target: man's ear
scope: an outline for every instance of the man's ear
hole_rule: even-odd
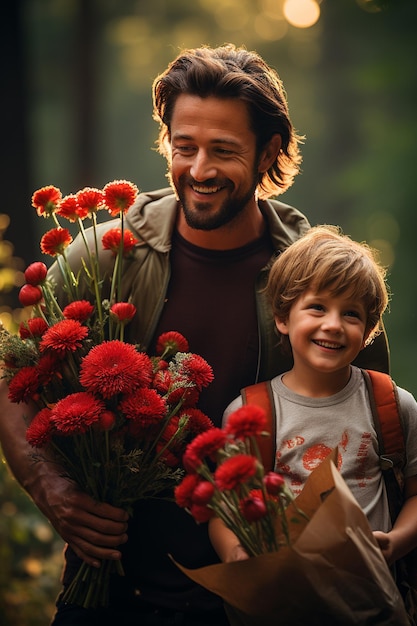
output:
[[[261,152],[258,165],[258,172],[261,173],[266,172],[276,160],[280,151],[282,143],[282,139],[280,134],[274,134]]]
[[[288,335],[289,333],[287,324],[287,320],[283,320],[275,316],[274,318],[276,327],[279,332],[283,335]]]

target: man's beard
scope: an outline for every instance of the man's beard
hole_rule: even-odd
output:
[[[193,203],[194,208],[187,202],[184,190],[189,183],[180,178],[179,184],[176,188],[177,194],[181,204],[187,225],[193,229],[207,231],[215,230],[223,226],[232,222],[244,209],[250,200],[254,197],[257,185],[256,179],[249,189],[244,193],[233,198],[229,195],[216,210],[215,213],[211,212],[211,203],[209,199],[206,203],[204,200]],[[218,186],[212,181],[206,181],[204,185],[213,187]]]

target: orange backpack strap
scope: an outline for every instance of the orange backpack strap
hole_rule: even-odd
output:
[[[392,521],[394,521],[402,505],[404,481],[403,468],[406,460],[405,441],[396,386],[393,380],[388,374],[372,370],[362,370],[367,385],[374,422],[378,440],[380,461],[386,485]]]
[[[266,471],[274,470],[275,465],[276,443],[276,421],[275,404],[273,398],[273,394],[270,381],[266,381],[243,388],[240,392],[243,400],[243,404],[249,404],[259,406],[265,410],[267,422],[266,431],[270,433],[270,437],[259,437],[258,444],[263,463]]]

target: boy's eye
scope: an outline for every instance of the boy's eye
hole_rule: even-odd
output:
[[[324,309],[323,305],[316,303],[312,303],[314,304],[310,304],[309,307],[311,309],[319,311],[323,311]]]
[[[350,311],[346,311],[345,315],[349,317],[354,317],[360,319],[361,317],[360,313],[358,311],[352,310],[348,310]]]

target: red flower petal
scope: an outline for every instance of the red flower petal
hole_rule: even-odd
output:
[[[52,410],[51,421],[59,432],[65,435],[84,433],[93,425],[99,422],[101,414],[106,410],[105,404],[87,392],[78,392],[69,395],[58,402]]]
[[[144,353],[138,352],[133,345],[116,340],[104,342],[93,347],[82,362],[80,370],[80,383],[88,390],[105,398],[110,398],[115,395],[130,393],[138,387],[149,386],[152,380],[152,364],[150,358]]]
[[[239,439],[243,439],[247,437],[258,436],[265,431],[267,424],[266,414],[264,409],[256,405],[244,405],[229,415],[225,430],[227,434],[230,434]]]
[[[90,302],[86,300],[80,300],[72,302],[64,308],[63,312],[64,318],[69,319],[76,320],[80,322],[83,322],[90,318],[94,310],[94,306]]]
[[[214,474],[215,482],[220,490],[232,490],[255,475],[257,470],[257,462],[256,458],[250,455],[242,454],[238,454],[227,459],[219,466],[217,468]]]
[[[55,256],[59,254],[63,254],[64,251],[72,241],[72,237],[68,229],[64,228],[56,228],[49,231],[42,236],[40,246],[42,252],[51,256]]]
[[[104,250],[109,250],[115,255],[118,253],[121,241],[122,231],[120,227],[116,227],[111,229],[104,234],[102,238],[102,245]],[[134,247],[138,241],[133,235],[130,230],[126,229],[123,233],[123,256],[127,256],[128,254]]]
[[[62,196],[61,191],[57,188],[51,185],[50,186],[46,186],[38,190],[33,194],[32,199],[32,206],[36,208],[38,215],[46,217],[50,216],[56,209],[57,205],[60,200]]]
[[[75,320],[63,320],[50,327],[44,334],[40,343],[40,351],[52,350],[61,356],[63,356],[68,352],[73,352],[82,347],[82,343],[88,334],[88,329]]]
[[[107,184],[104,188],[104,196],[106,205],[111,215],[115,216],[122,211],[122,212],[126,212],[135,200],[139,189],[131,182],[123,180],[117,180]]]

